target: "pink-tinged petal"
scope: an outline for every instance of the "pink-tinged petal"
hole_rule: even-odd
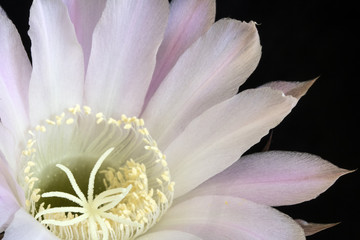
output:
[[[335,226],[339,224],[339,223],[322,224],[316,223],[310,223],[300,219],[296,219],[295,221],[302,227],[305,233],[305,236],[309,236],[315,234],[319,232]]]
[[[16,202],[18,206],[24,206],[25,202],[25,199],[23,189],[17,184],[16,180],[16,176],[13,171],[5,160],[2,154],[0,152],[0,166],[1,186],[3,190],[7,192],[8,196],[13,196],[12,200]]]
[[[254,22],[248,23],[241,22],[234,20],[225,19],[215,23],[210,30],[193,44],[179,59],[174,67],[162,83],[150,101],[148,106],[145,110],[143,117],[152,135],[157,141],[160,147],[164,149],[175,137],[181,133],[188,123],[203,112],[214,105],[227,99],[233,96],[237,93],[239,85],[241,85],[253,71],[258,63],[261,53],[261,49],[257,32]]]
[[[203,34],[209,29],[214,22],[215,18],[215,9],[216,7],[215,0],[201,0],[197,1],[189,0],[175,0],[171,2],[169,19],[162,44],[160,46],[157,54],[157,58],[155,70],[152,79],[146,98],[145,105],[152,96],[162,81],[169,72],[179,58],[189,46],[193,43]]]
[[[312,80],[301,82],[294,82],[278,81],[270,82],[263,85],[260,87],[270,87],[270,88],[282,91],[285,95],[289,95],[294,97],[298,99],[305,95],[308,90],[314,83],[317,79],[317,78]]]
[[[165,231],[160,231],[146,234],[135,239],[140,240],[170,240],[168,239],[175,240],[200,240],[202,239],[198,237],[186,232],[170,230],[163,230]]]
[[[317,156],[305,153],[273,151],[248,155],[243,157],[227,169],[219,174],[210,179],[191,192],[186,198],[199,195],[230,195],[245,198],[255,202],[271,206],[292,205],[313,199],[326,190],[341,176],[351,171],[339,168]]]
[[[4,158],[0,152],[0,232],[4,231],[12,220],[13,216],[20,206],[24,206],[24,194],[20,186],[16,182],[11,170],[8,165]]]
[[[108,0],[102,16],[94,32],[93,42],[86,80],[85,96],[86,104],[93,108],[94,111],[100,111],[112,117],[120,117],[121,113],[130,116],[139,115],[144,102],[145,96],[155,67],[157,51],[163,38],[169,11],[169,4],[167,0],[150,0],[144,1],[124,0],[120,1],[114,0]]]
[[[20,208],[16,213],[12,221],[6,230],[4,236],[3,240],[29,240],[27,239],[36,240],[58,240],[58,238],[37,221],[28,213],[24,209]]]
[[[11,195],[3,190],[0,182],[0,212],[1,216],[0,221],[0,233],[4,231],[8,226],[12,219],[15,213],[19,208],[18,204],[13,200]],[[2,181],[1,176],[0,177],[0,181]]]
[[[87,66],[91,50],[92,42],[92,35],[95,27],[100,18],[102,13],[105,6],[105,0],[62,0],[66,5],[68,9],[71,20],[74,25],[76,33],[77,38],[83,49],[84,56],[85,70]]]
[[[19,159],[18,157],[20,153],[20,148],[16,146],[15,141],[14,135],[11,132],[11,131],[6,128],[2,125],[0,124],[0,155],[4,160],[5,158],[7,162],[12,170],[12,171],[16,172],[18,168]]]
[[[25,144],[25,137],[24,133],[29,124],[28,117],[21,105],[19,99],[14,99],[14,95],[18,94],[14,91],[10,90],[6,84],[0,76],[0,125],[1,128],[7,129],[12,138],[14,137],[19,145],[24,146]],[[1,141],[7,141],[7,139],[2,139]],[[4,148],[0,146],[0,149]]]
[[[29,94],[30,116],[32,124],[39,124],[38,121],[48,119],[51,114],[59,114],[68,108],[77,104],[82,104],[84,75],[84,71],[83,56],[81,47],[77,40],[74,27],[71,21],[66,7],[61,0],[35,0],[30,11],[30,26],[29,35],[32,41],[32,46],[33,72],[31,77]]]
[[[12,218],[15,213],[19,208],[17,201],[14,196],[8,185],[6,178],[0,172],[0,225],[0,232],[2,232],[5,230]]]
[[[263,240],[296,240],[305,239],[304,232],[296,222],[286,215],[268,206],[255,203],[244,199],[227,196],[203,196],[190,199],[172,206],[163,217],[159,223],[155,225],[154,231],[163,229],[185,231],[208,240],[222,239]]]
[[[171,171],[172,177],[176,183],[176,187],[175,196],[179,196],[193,189],[206,180],[227,168],[237,160],[243,153],[267,134],[270,129],[274,127],[289,113],[296,103],[296,99],[290,96],[285,96],[282,92],[266,88],[258,88],[244,91],[230,99],[223,102],[213,107],[205,112],[189,124],[182,134],[178,136],[164,152],[167,156],[169,167]]]
[[[23,140],[23,133],[28,126],[29,122],[28,113],[28,91],[31,72],[31,65],[23,46],[19,35],[13,23],[7,18],[6,14],[2,8],[0,8],[0,70],[0,122],[6,127],[17,137],[19,141]]]

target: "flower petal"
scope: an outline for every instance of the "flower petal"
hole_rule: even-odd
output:
[[[184,232],[180,231],[164,230],[166,231],[160,231],[146,234],[135,239],[140,240],[169,240],[167,239],[176,240],[200,240],[202,239],[189,233]]]
[[[270,87],[270,88],[282,91],[285,95],[289,95],[294,97],[298,99],[305,95],[308,90],[314,83],[317,79],[317,78],[312,80],[301,82],[294,82],[278,81],[270,82],[263,85],[260,87]]]
[[[14,214],[19,208],[19,207],[12,197],[9,193],[4,191],[4,190],[0,183],[0,212],[1,216],[0,221],[0,233],[4,231],[8,226],[11,221]],[[2,177],[0,174],[0,181],[2,181]]]
[[[172,174],[172,178],[176,183],[176,189],[175,194],[177,197],[191,190],[209,178],[222,171],[232,164],[249,148],[256,143],[274,127],[291,111],[292,107],[296,104],[297,100],[290,96],[284,96],[282,92],[266,88],[258,88],[244,91],[230,99],[215,106],[205,112],[190,123],[182,134],[171,143],[171,144],[164,152],[167,156],[169,167]]]
[[[335,226],[339,224],[339,223],[322,224],[316,223],[310,223],[300,219],[296,219],[295,221],[302,227],[305,233],[305,236],[310,236],[319,232]]]
[[[14,215],[18,210],[20,206],[24,206],[24,194],[21,187],[16,183],[15,178],[12,174],[12,171],[4,159],[0,152],[0,217],[0,233],[4,231],[8,226],[12,220]]]
[[[304,232],[296,222],[286,215],[268,206],[257,204],[244,199],[227,196],[203,196],[193,198],[177,204],[170,208],[158,224],[154,226],[154,231],[163,229],[185,231],[205,239],[233,239],[252,240],[256,239],[279,240],[296,240],[305,239]]]
[[[151,131],[152,135],[163,149],[183,130],[190,121],[212,106],[231,97],[237,93],[239,85],[241,85],[253,71],[258,63],[261,52],[258,35],[254,22],[248,23],[241,22],[234,20],[225,19],[215,23],[210,30],[197,41],[181,56],[176,64],[154,95],[144,113],[144,118],[148,127]]]
[[[25,202],[24,192],[21,187],[17,184],[15,176],[12,173],[14,172],[9,167],[9,166],[4,159],[0,152],[0,209],[1,213],[0,224],[0,231],[1,233],[2,225],[8,223],[9,219],[20,206],[24,206]]]
[[[4,159],[5,159],[10,166],[10,167],[13,171],[17,171],[18,161],[19,161],[18,157],[20,152],[20,150],[15,147],[15,142],[13,134],[6,128],[2,125],[0,123],[0,156]]]
[[[9,185],[7,177],[3,174],[4,169],[3,168],[2,164],[3,160],[1,158],[0,161],[0,168],[1,166],[0,173],[0,223],[0,233],[4,231],[7,226],[12,219],[12,217],[19,208],[19,205],[10,186]]]
[[[164,0],[151,0],[143,1],[125,0],[121,1],[113,0],[108,0],[102,16],[94,32],[93,42],[86,80],[86,86],[85,93],[86,103],[96,111],[101,111],[107,115],[117,118],[123,113],[130,116],[137,115],[140,113],[145,97],[155,66],[157,51],[163,37],[166,25],[168,14],[168,1]]]
[[[151,98],[156,90],[179,58],[191,44],[195,42],[198,38],[208,30],[214,22],[215,18],[215,0],[200,0],[196,1],[190,0],[175,0],[171,2],[169,19],[162,44],[160,46],[157,54],[157,58],[155,70],[152,79],[145,101],[146,103]]]
[[[28,91],[31,72],[31,65],[21,41],[20,37],[13,23],[8,19],[4,11],[0,6],[0,43],[0,97],[0,122],[7,128],[17,137],[19,141],[23,140],[23,133],[28,126],[29,122],[28,113]]]
[[[30,27],[29,34],[32,41],[32,46],[33,72],[31,77],[29,94],[30,108],[30,117],[33,124],[38,124],[39,121],[49,118],[51,114],[59,114],[66,108],[70,107],[76,104],[82,104],[84,75],[83,55],[81,47],[77,40],[76,35],[65,5],[59,0],[48,1],[46,0],[35,0],[30,11]]]
[[[49,231],[22,208],[20,208],[14,216],[14,218],[7,229],[6,228],[5,234],[3,240],[28,240],[30,236],[31,240],[55,240],[59,239],[53,234]]]
[[[339,168],[317,156],[305,153],[274,151],[248,155],[243,157],[227,169],[219,174],[210,179],[191,192],[189,197],[200,195],[230,195],[245,198],[255,202],[271,206],[292,205],[313,199],[326,190],[341,176],[350,172],[346,170]]]
[[[83,49],[84,56],[85,70],[87,67],[91,50],[92,42],[92,36],[94,29],[100,18],[102,13],[105,6],[105,0],[62,0],[67,6],[71,20],[74,25],[76,33],[77,38]]]

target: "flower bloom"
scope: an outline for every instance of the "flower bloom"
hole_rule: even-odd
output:
[[[271,207],[295,204],[315,198],[348,171],[337,167],[319,157],[305,153],[272,151],[239,157],[264,136],[286,116],[314,81],[299,83],[275,82],[237,94],[238,87],[247,79],[259,62],[261,49],[255,23],[224,19],[215,22],[215,0],[173,0],[170,6],[167,0],[34,0],[30,13],[30,29],[32,65],[27,57],[16,29],[0,8],[0,151],[0,232],[4,232],[4,239],[243,239],[299,239],[331,225],[311,224],[301,220],[296,221]]]

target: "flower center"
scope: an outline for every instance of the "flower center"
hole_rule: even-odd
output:
[[[173,197],[174,184],[171,180],[165,156],[158,148],[156,143],[151,137],[148,131],[144,126],[144,121],[135,117],[129,118],[124,115],[120,119],[106,118],[102,113],[92,114],[90,107],[77,105],[65,112],[35,127],[34,131],[29,131],[30,137],[26,148],[23,152],[21,162],[25,175],[19,179],[26,193],[26,208],[35,218],[61,239],[132,239],[144,233],[154,225],[171,205]]]

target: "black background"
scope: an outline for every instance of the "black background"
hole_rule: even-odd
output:
[[[358,71],[360,67],[358,35],[359,23],[358,17],[360,13],[354,1],[309,1],[291,0],[285,1],[217,0],[217,18],[228,17],[248,21],[252,20],[258,23],[258,29],[263,49],[263,55],[257,70],[240,89],[255,87],[267,82],[276,80],[297,81],[308,80],[320,76],[318,80],[289,116],[274,130],[270,150],[286,150],[308,152],[318,155],[343,168],[352,169],[359,169],[358,150],[359,146],[358,141],[358,84],[359,80]],[[342,222],[335,227],[309,237],[310,240],[334,239],[360,239],[359,227],[360,223],[359,193],[360,185],[359,171],[341,178],[326,192],[313,201],[278,209],[295,218],[300,218],[313,222]],[[30,49],[30,41],[26,35],[28,27],[28,13],[31,1],[19,0],[0,0],[0,4],[17,26],[22,36],[26,48]],[[267,136],[258,144],[248,152],[260,151],[268,140]]]

